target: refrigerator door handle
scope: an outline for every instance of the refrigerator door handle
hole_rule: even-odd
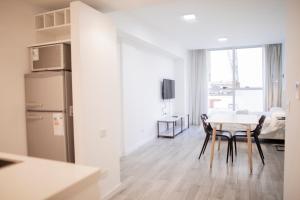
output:
[[[26,118],[30,120],[41,120],[44,118],[42,116],[34,115],[28,115]]]
[[[26,107],[31,107],[32,108],[39,107],[43,107],[43,104],[35,103],[26,103]]]
[[[72,117],[73,115],[73,106],[69,106],[69,116]]]

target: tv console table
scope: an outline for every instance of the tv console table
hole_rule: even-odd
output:
[[[178,135],[184,131],[189,128],[189,114],[184,114],[186,115],[177,115],[165,117],[157,121],[157,131],[158,137],[169,138],[174,138]],[[163,132],[161,132],[160,128],[160,124],[165,124],[166,126],[166,130]],[[187,117],[187,124],[186,126],[185,120]],[[170,123],[171,125],[171,130],[170,127]]]

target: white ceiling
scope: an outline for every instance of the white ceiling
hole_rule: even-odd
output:
[[[150,6],[134,10],[127,13],[140,20],[166,35],[171,39],[176,41],[184,47],[189,49],[214,48],[240,46],[247,46],[271,43],[284,42],[285,17],[284,0],[179,0],[163,4]],[[197,15],[197,21],[194,23],[186,23],[180,17],[185,14],[192,14]],[[221,37],[227,37],[229,42],[221,43],[216,40]]]
[[[137,19],[141,22],[153,28],[170,39],[179,43],[182,47],[190,49],[209,48],[256,45],[269,43],[284,42],[285,17],[284,0],[81,0],[84,2],[104,12],[111,11],[121,11],[127,15]],[[39,6],[54,9],[68,6],[70,0],[27,0]],[[198,17],[196,23],[185,23],[180,17],[185,14],[190,14],[193,13]],[[229,42],[221,43],[216,40],[220,37],[227,37]]]
[[[104,12],[122,10],[132,9],[148,5],[151,5],[159,3],[167,2],[173,0],[79,0],[99,10]],[[25,0],[32,3],[37,6],[48,9],[56,9],[66,7],[68,7],[71,1],[74,1],[72,0]]]

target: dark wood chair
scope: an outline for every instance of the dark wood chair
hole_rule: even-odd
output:
[[[262,115],[259,120],[259,122],[255,129],[252,131],[251,132],[251,137],[253,137],[255,142],[261,158],[263,165],[265,164],[264,159],[264,155],[261,147],[260,142],[258,138],[261,133],[262,128],[266,117],[265,115]],[[235,149],[235,153],[237,156],[236,139],[237,137],[241,137],[243,138],[247,137],[247,132],[245,131],[236,131],[234,134],[233,138]]]
[[[213,131],[213,129],[210,124],[205,121],[209,118],[208,117],[206,114],[202,114],[201,117],[201,119],[206,136],[200,153],[198,158],[199,160],[204,153],[207,145],[207,144],[209,140],[212,135]],[[216,136],[224,138],[228,140],[227,154],[226,163],[228,163],[228,159],[230,153],[232,160],[233,163],[233,144],[232,135],[231,133],[227,131],[217,130]]]

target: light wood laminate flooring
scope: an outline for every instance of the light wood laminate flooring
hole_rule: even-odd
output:
[[[122,184],[117,193],[110,199],[113,200],[199,200],[266,200],[278,200],[283,199],[283,174],[284,152],[278,152],[272,144],[262,144],[262,149],[264,153],[266,165],[262,165],[255,143],[253,143],[253,175],[249,174],[247,151],[247,143],[241,142],[237,143],[238,154],[233,163],[226,164],[226,159],[227,141],[222,141],[219,153],[216,148],[214,161],[212,169],[209,168],[210,148],[210,141],[204,154],[199,161],[198,156],[204,140],[205,135],[200,128],[192,127],[174,139],[166,139],[160,138],[150,142],[128,156],[121,158],[121,178]]]

